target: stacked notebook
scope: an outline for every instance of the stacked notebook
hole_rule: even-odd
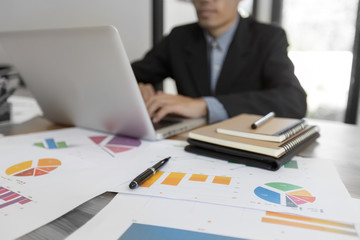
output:
[[[298,119],[274,117],[264,123],[255,129],[251,129],[251,125],[264,116],[249,114],[241,114],[230,119],[214,124],[199,128],[190,132],[188,140],[190,145],[186,146],[185,150],[189,152],[239,163],[271,170],[277,170],[284,164],[290,160],[300,151],[320,136],[318,127],[309,125],[302,119]]]

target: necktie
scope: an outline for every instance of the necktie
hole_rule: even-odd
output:
[[[212,95],[213,93],[214,95],[217,82],[221,68],[221,50],[218,43],[214,40],[211,42],[210,59],[211,79],[211,83],[210,83]]]

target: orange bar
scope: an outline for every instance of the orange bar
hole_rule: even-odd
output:
[[[231,180],[231,177],[227,177],[215,176],[215,178],[214,178],[212,183],[220,184],[229,185]]]
[[[173,172],[169,174],[161,184],[168,185],[177,186],[186,174],[184,173],[177,173]]]
[[[300,216],[288,214],[273,212],[267,211],[266,214],[267,216],[271,216],[284,218],[301,221],[308,222],[318,223],[321,224],[335,226],[340,227],[344,227],[354,229],[354,226],[350,224],[348,224],[332,221],[314,218]]]
[[[208,176],[208,175],[195,174],[191,174],[193,175],[189,178],[189,181],[192,181],[205,182]]]
[[[140,183],[140,187],[151,187],[153,183],[154,184],[164,173],[163,171],[157,171],[155,174],[141,184]]]
[[[327,232],[342,234],[346,235],[357,236],[357,233],[355,232],[351,232],[333,228],[325,227],[314,225],[303,223],[287,221],[285,220],[275,219],[263,217],[262,220],[262,222],[289,226],[301,228],[309,229]]]

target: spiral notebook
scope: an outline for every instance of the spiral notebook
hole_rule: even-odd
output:
[[[187,140],[189,144],[185,147],[185,151],[205,156],[227,161],[243,164],[268,170],[276,171],[283,165],[289,161],[298,153],[305,148],[319,137],[319,133],[317,132],[313,135],[312,135],[305,140],[301,142],[294,148],[288,150],[282,157],[276,158],[269,156],[255,153],[222,146],[205,142],[189,139]]]
[[[215,124],[199,128],[189,133],[189,138],[195,140],[221,146],[255,153],[270,156],[275,158],[279,158],[298,146],[300,144],[315,135],[319,136],[319,129],[315,126],[307,126],[299,132],[287,139],[287,140],[280,143],[246,138],[224,134],[218,133],[217,129],[220,123]]]

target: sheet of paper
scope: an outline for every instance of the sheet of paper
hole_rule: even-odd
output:
[[[167,156],[173,157],[164,167],[140,187],[134,190],[128,189],[127,183],[108,190],[117,191],[123,193],[162,197],[220,204],[225,205],[305,215],[305,216],[343,221],[355,221],[353,210],[354,206],[348,193],[340,179],[335,169],[329,161],[319,159],[297,158],[279,170],[274,172],[199,156],[184,152],[183,147],[187,143],[167,140],[156,143],[147,151],[143,153],[142,159],[161,159]],[[155,161],[149,161],[148,166],[152,165]]]
[[[12,239],[20,236],[62,215],[87,200],[107,190],[115,190],[131,194],[166,197],[158,201],[172,201],[176,199],[191,200],[187,202],[196,207],[208,203],[216,203],[219,208],[247,207],[241,211],[254,209],[296,214],[316,218],[333,220],[352,224],[357,216],[354,212],[351,200],[332,165],[324,160],[297,158],[279,171],[273,172],[190,154],[183,150],[186,143],[182,141],[167,140],[156,142],[150,142],[116,136],[78,128],[70,128],[45,132],[0,138],[1,159],[0,164],[0,226],[17,226],[17,228],[5,227],[0,234],[1,239]],[[147,186],[140,187],[134,191],[129,191],[128,184],[135,176],[161,159],[171,155],[171,160],[162,168],[160,177],[147,182]],[[128,229],[132,222],[126,222],[122,230]],[[158,225],[173,228],[175,226]],[[215,234],[220,233],[209,231]]]
[[[1,239],[14,239],[64,214],[82,203],[103,192],[104,187],[97,184],[97,175],[91,175],[92,171],[86,171],[94,168],[94,165],[74,157],[53,152],[53,153],[46,152],[40,148],[36,150],[30,147],[20,146],[0,146],[1,157],[0,166],[1,171],[0,178],[0,225],[3,226],[0,233]]]
[[[159,230],[177,234],[182,234],[186,236],[196,236],[200,233],[205,234],[217,235],[217,239],[228,239],[227,236],[236,239],[297,239],[301,240],[306,239],[345,239],[358,239],[359,233],[354,224],[348,222],[326,221],[321,219],[309,218],[294,215],[235,207],[189,201],[169,199],[154,197],[123,194],[118,194],[106,207],[85,225],[77,231],[72,234],[68,239],[127,239],[131,236],[135,239],[141,239],[138,234],[150,230],[155,232]],[[143,231],[130,231],[137,229],[141,229]]]
[[[0,168],[0,225],[4,226],[0,232],[0,239],[12,239],[20,236],[57,218],[95,196],[102,193],[110,186],[130,180],[138,171],[134,156],[142,150],[149,146],[148,142],[135,139],[124,138],[76,128],[49,131],[38,133],[0,138],[0,151],[1,155]]]

